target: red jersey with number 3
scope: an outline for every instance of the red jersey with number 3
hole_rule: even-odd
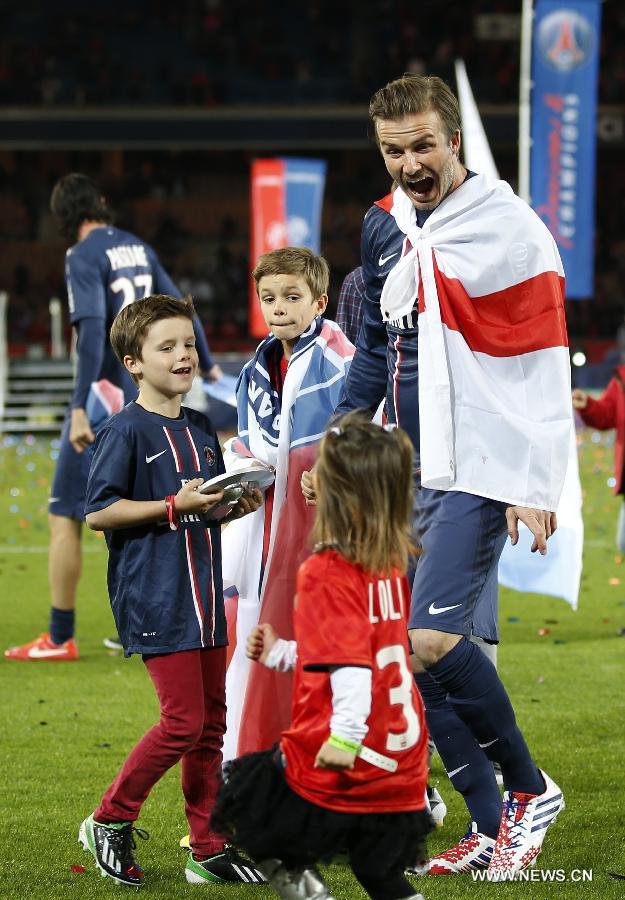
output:
[[[298,655],[294,681],[292,726],[282,735],[281,746],[286,759],[286,780],[294,791],[307,800],[325,808],[351,813],[396,812],[423,809],[427,775],[427,735],[423,706],[410,669],[406,619],[410,597],[407,579],[397,570],[388,577],[367,573],[330,548],[312,555],[299,569],[294,624]],[[357,757],[353,770],[337,771],[314,768],[314,760],[323,742],[329,737],[332,712],[332,695],[329,666],[358,666],[372,669],[372,703],[364,745],[398,764],[393,773]]]

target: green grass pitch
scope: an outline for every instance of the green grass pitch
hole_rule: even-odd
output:
[[[538,864],[542,870],[561,870],[568,880],[573,870],[592,870],[592,882],[474,883],[469,875],[448,879],[415,879],[415,886],[428,900],[501,897],[622,898],[625,884],[608,873],[625,874],[623,746],[625,735],[625,623],[625,570],[614,550],[614,532],[619,503],[606,486],[612,467],[611,438],[584,432],[580,448],[585,501],[586,548],[580,610],[574,614],[562,600],[501,590],[500,670],[533,754],[563,788],[568,806],[549,833]],[[0,662],[2,834],[0,896],[11,898],[96,898],[114,896],[125,890],[99,877],[92,859],[77,843],[78,824],[93,809],[136,739],[156,720],[157,704],[140,659],[125,660],[102,647],[102,638],[114,632],[105,586],[106,553],[103,538],[85,530],[83,575],[79,592],[77,632],[82,660],[74,664]],[[46,499],[53,463],[54,443],[29,437],[0,444],[0,599],[3,648],[24,641],[46,629],[48,612]],[[144,896],[160,900],[198,896],[265,900],[274,894],[264,886],[188,886],[184,879],[184,858],[177,841],[187,831],[177,769],[172,771],[158,784],[145,805],[140,825],[151,833],[149,842],[139,842],[137,856],[146,871]],[[454,843],[465,830],[466,813],[436,757],[431,776],[450,808],[445,824],[430,840],[435,853]],[[334,865],[326,871],[337,900],[365,897],[346,867]]]

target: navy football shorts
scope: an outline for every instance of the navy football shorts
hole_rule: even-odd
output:
[[[421,548],[413,582],[409,628],[430,629],[469,637],[475,635],[492,642],[498,641],[498,562],[507,537],[505,512],[509,504],[462,492],[433,490],[421,487],[416,490],[415,502],[416,514],[414,524]]]
[[[82,521],[85,517],[85,502],[86,490],[90,466],[93,453],[93,445],[80,454],[75,451],[69,441],[70,417],[69,410],[62,430],[60,448],[53,477],[50,496],[48,503],[48,511],[55,515]]]

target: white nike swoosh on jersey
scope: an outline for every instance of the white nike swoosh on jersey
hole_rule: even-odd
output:
[[[168,451],[164,450],[154,455],[149,457],[146,454],[145,460],[148,465],[150,463]]]
[[[32,647],[28,652],[28,656],[31,658],[47,658],[54,657],[66,654],[66,650],[61,648],[57,649],[43,649],[36,647]]]
[[[465,764],[449,772],[447,772],[447,774],[450,779],[457,774],[469,766],[469,764]]]
[[[495,743],[496,741],[497,743],[498,738],[495,738],[495,739],[489,742],[483,744],[479,743],[480,748],[484,749],[489,747]]]
[[[459,607],[463,604],[457,604],[449,606],[441,607],[436,607],[433,602],[429,607],[428,611],[430,615],[436,615],[441,614]]]
[[[382,266],[396,255],[397,255],[398,251],[395,252],[385,257],[381,255],[380,256],[378,262],[378,263],[380,267]]]

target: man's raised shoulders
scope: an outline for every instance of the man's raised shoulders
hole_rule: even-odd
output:
[[[393,203],[393,194],[389,193],[388,195],[374,202],[365,215],[365,221],[368,223],[376,219],[383,219],[390,215],[391,210]]]
[[[393,205],[393,192],[389,192],[389,193],[379,200],[375,201],[374,206],[385,211],[385,212],[390,213]]]

